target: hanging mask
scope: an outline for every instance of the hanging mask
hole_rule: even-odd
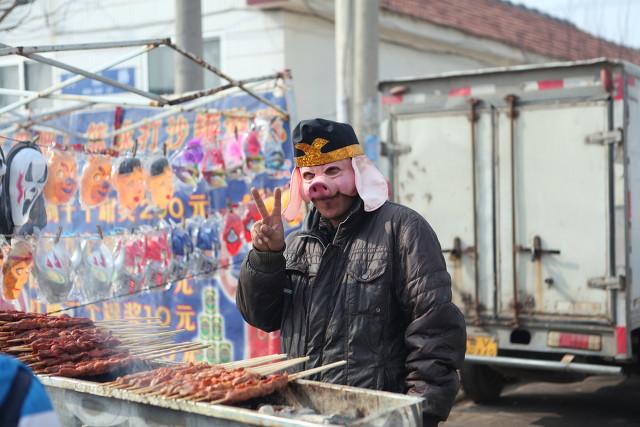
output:
[[[170,237],[171,255],[170,276],[172,281],[182,280],[190,276],[190,267],[193,255],[194,249],[192,237],[188,230],[180,226],[176,226],[172,229]]]
[[[231,211],[226,214],[223,230],[223,241],[230,256],[236,256],[242,247],[243,243],[242,237],[244,236],[244,233],[242,221],[240,217]]]
[[[30,273],[33,266],[33,250],[31,244],[24,240],[17,239],[13,239],[10,251],[7,255],[2,266],[3,280],[3,297],[7,300],[14,300],[18,298],[29,278]]]
[[[23,142],[14,145],[7,158],[7,174],[4,178],[2,195],[9,195],[3,198],[2,207],[3,219],[0,231],[4,234],[13,234],[16,229],[26,224],[30,218],[31,211],[39,198],[40,198],[48,177],[46,160],[36,145]]]
[[[176,177],[183,183],[192,187],[196,187],[200,177],[199,166],[204,156],[201,140],[199,139],[192,139],[182,148],[173,155],[171,159],[171,166]]]
[[[226,134],[223,140],[223,150],[224,162],[227,173],[232,179],[240,179],[243,174],[244,157],[242,139],[236,128],[233,132]]]
[[[213,216],[201,222],[195,233],[196,246],[195,245],[198,258],[197,263],[197,272],[211,272],[216,268],[220,251],[220,233],[219,220]]]
[[[265,166],[268,171],[273,173],[283,171],[288,169],[285,164],[285,154],[283,148],[283,144],[286,140],[286,132],[283,131],[282,124],[282,120],[279,118],[273,118],[272,120],[261,124],[259,136],[265,153]]]
[[[77,173],[77,163],[74,153],[56,150],[53,150],[49,160],[48,166],[49,176],[43,192],[45,200],[49,203],[55,205],[63,205],[69,203],[74,196],[78,188]]]
[[[223,154],[219,147],[217,142],[207,145],[204,154],[201,166],[203,179],[210,188],[214,189],[226,187],[225,168]]]
[[[244,157],[245,157],[247,171],[251,173],[259,173],[264,171],[264,155],[259,138],[259,129],[254,125],[250,131],[246,135],[243,142]]]
[[[117,199],[119,206],[128,211],[134,212],[143,202],[145,194],[145,177],[141,162],[138,158],[123,158],[114,170],[112,181],[117,194]]]
[[[151,230],[146,234],[145,249],[145,256],[147,263],[145,277],[147,287],[151,287],[160,286],[169,282],[168,271],[170,263],[170,252],[169,247],[168,234],[166,230],[161,229],[159,230]]]
[[[81,262],[78,274],[78,287],[83,296],[86,301],[93,301],[99,299],[110,297],[113,289],[112,285],[115,274],[115,261],[112,252],[106,245],[102,239],[88,239],[83,243],[81,255]]]
[[[74,281],[73,268],[71,256],[62,240],[55,242],[55,240],[48,238],[41,238],[38,242],[35,252],[35,259],[34,274],[37,280],[38,286],[38,293],[41,299],[49,303],[60,303],[68,300]]]
[[[88,207],[94,207],[103,203],[107,198],[111,189],[112,162],[110,157],[98,155],[89,155],[83,169],[80,181],[80,201],[83,206]]]
[[[243,216],[242,221],[245,241],[248,243],[252,242],[251,231],[254,223],[258,221],[262,218],[255,204],[251,202],[248,207]]]
[[[159,209],[167,209],[173,198],[175,189],[173,174],[167,158],[163,156],[158,155],[151,158],[146,169],[146,177],[147,189],[149,193],[152,204]]]

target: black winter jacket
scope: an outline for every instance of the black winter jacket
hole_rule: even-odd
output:
[[[334,383],[423,396],[425,421],[431,418],[446,420],[459,387],[459,380],[456,369],[460,368],[464,358],[466,339],[464,316],[451,301],[451,283],[436,235],[424,218],[407,207],[388,202],[374,212],[364,212],[362,200],[358,199],[346,220],[341,223],[336,231],[312,208],[301,230],[288,235],[284,253],[251,251],[242,264],[236,302],[244,318],[249,324],[266,331],[280,330],[282,351],[292,357],[311,356],[304,369],[346,359],[347,365],[318,374],[314,379]]]

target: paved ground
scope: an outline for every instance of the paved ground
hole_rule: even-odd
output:
[[[624,379],[613,377],[593,377],[579,383],[563,384],[541,383],[518,384],[504,390],[501,400],[495,405],[477,405],[470,401],[463,399],[455,405],[448,420],[442,427],[462,427],[542,426],[546,427],[631,426],[640,426],[640,378]]]

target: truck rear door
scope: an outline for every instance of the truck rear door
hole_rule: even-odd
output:
[[[498,225],[499,311],[506,316],[543,317],[564,317],[608,320],[611,316],[611,295],[588,284],[598,277],[606,277],[609,270],[609,167],[608,148],[605,143],[587,143],[588,136],[607,130],[608,124],[608,103],[604,101],[579,103],[530,105],[514,109],[512,115],[509,108],[498,110],[498,133],[499,147],[497,163],[498,175],[495,189],[498,196],[497,221]]]

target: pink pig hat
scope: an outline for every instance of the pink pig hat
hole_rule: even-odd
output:
[[[387,182],[383,175],[369,159],[365,156],[352,127],[347,124],[318,118],[299,122],[293,132],[294,155],[295,167],[292,172],[290,184],[290,200],[282,214],[287,221],[292,221],[297,217],[303,201],[309,202],[309,194],[303,190],[303,182],[300,168],[325,166],[335,163],[347,172],[343,177],[335,182],[318,182],[317,186],[321,187],[324,191],[333,192],[337,191],[353,197],[350,182],[355,182],[355,193],[363,200],[365,211],[369,212],[377,210],[388,200],[389,195]],[[351,166],[343,160],[350,159]],[[314,192],[314,183],[309,190]],[[345,168],[345,164],[352,167]]]

